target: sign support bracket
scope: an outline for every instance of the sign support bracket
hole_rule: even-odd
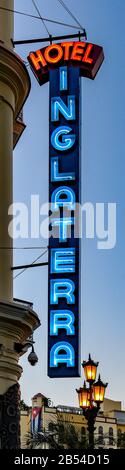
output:
[[[53,41],[66,39],[75,38],[79,38],[79,41],[83,36],[87,41],[87,34],[85,29],[81,32],[79,31],[78,33],[60,36],[54,36],[50,35],[48,39],[48,37],[32,39],[21,40],[13,41],[13,46],[25,44],[31,44],[41,42],[41,43],[46,42],[50,42],[51,45]]]

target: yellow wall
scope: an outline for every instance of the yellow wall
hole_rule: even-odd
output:
[[[121,403],[120,401],[116,401],[109,399],[104,399],[104,403],[102,405],[102,409],[104,412],[105,413],[110,412],[108,411],[118,410],[116,411],[121,411]]]
[[[122,433],[125,433],[125,424],[118,424],[117,422],[117,430],[121,430]]]
[[[76,432],[79,432],[77,433],[81,434],[81,428],[84,427],[87,429],[87,423],[83,415],[76,414],[72,413],[61,412],[57,412],[58,419],[58,423],[59,422],[65,425],[74,425]]]

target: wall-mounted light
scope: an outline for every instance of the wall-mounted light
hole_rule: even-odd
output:
[[[18,354],[27,352],[27,350],[30,346],[32,349],[29,355],[28,356],[28,361],[32,366],[36,365],[38,361],[38,357],[34,350],[34,345],[33,347],[34,342],[32,338],[31,340],[27,341],[23,344],[19,343],[16,343],[14,344],[14,348],[15,350]]]

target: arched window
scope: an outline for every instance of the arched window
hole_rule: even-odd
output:
[[[99,426],[99,434],[102,435],[103,435],[103,427],[101,426]]]
[[[109,445],[111,445],[112,447],[113,443],[113,429],[111,426],[109,429]]]
[[[118,429],[117,436],[117,443],[118,447],[120,447],[122,439],[122,436],[121,429]]]
[[[85,436],[86,432],[86,431],[85,427],[82,427],[81,430],[81,435],[84,436]]]
[[[54,428],[54,423],[52,422],[50,422],[48,426],[48,430],[51,432],[53,432]]]
[[[103,443],[103,427],[101,426],[100,425],[98,429],[99,439],[99,445],[102,445]]]

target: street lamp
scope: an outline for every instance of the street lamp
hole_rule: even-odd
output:
[[[94,362],[91,358],[90,353],[88,361],[83,361],[82,365],[85,373],[86,381],[82,387],[77,390],[80,408],[82,408],[83,412],[83,414],[85,417],[88,423],[89,441],[89,448],[94,448],[94,432],[96,428],[95,427],[95,421],[100,408],[100,404],[104,401],[105,390],[108,384],[104,384],[101,380],[100,374],[96,383],[96,379],[97,369],[99,363]],[[89,383],[89,387],[85,386],[87,381]]]
[[[92,383],[95,381],[96,377],[97,369],[99,362],[94,362],[91,358],[90,354],[89,353],[89,357],[88,361],[83,361],[82,366],[83,367],[86,379],[87,382]]]

